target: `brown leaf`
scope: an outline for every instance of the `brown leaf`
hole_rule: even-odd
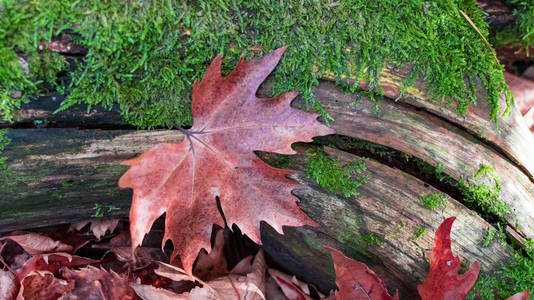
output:
[[[12,270],[17,270],[23,267],[23,266],[31,257],[20,245],[9,239],[4,240],[0,242],[0,261]]]
[[[260,160],[253,152],[257,150],[287,154],[295,153],[291,148],[291,144],[298,141],[311,141],[314,136],[331,134],[335,132],[317,121],[318,115],[291,108],[290,103],[296,96],[297,92],[289,92],[275,99],[262,99],[255,96],[258,87],[275,67],[286,48],[282,47],[259,59],[245,62],[242,58],[229,76],[221,77],[222,56],[217,56],[211,64],[202,80],[193,84],[192,112],[195,125],[189,130],[182,130],[187,138],[180,144],[159,144],[139,157],[122,163],[131,167],[119,180],[120,188],[132,188],[134,192],[130,216],[132,239],[132,247],[140,246],[144,236],[158,217],[166,212],[164,244],[168,239],[174,243],[174,255],[179,254],[185,270],[190,274],[195,259],[200,249],[210,250],[209,240],[212,224],[224,225],[224,221],[217,208],[216,197],[220,198],[220,203],[228,224],[235,224],[256,243],[261,243],[259,231],[260,221],[265,221],[282,233],[282,225],[297,226],[314,223],[296,205],[296,199],[290,192],[301,185],[285,177],[290,171],[272,168]]]
[[[63,278],[74,281],[76,286],[74,289],[66,293],[59,299],[64,300],[94,300],[109,299],[126,300],[133,299],[135,293],[132,288],[131,288],[127,279],[121,277],[112,271],[110,272],[103,269],[90,266],[77,270],[73,270],[66,268],[61,268],[61,274]]]
[[[204,281],[208,281],[226,274],[228,273],[227,262],[223,252],[224,242],[223,230],[219,230],[216,235],[214,244],[208,255],[205,251],[200,251],[198,258],[193,271],[193,274],[199,278]]]
[[[55,278],[51,272],[45,271],[33,271],[24,278],[21,283],[21,288],[19,292],[19,299],[24,299],[28,300],[35,299],[58,299],[62,295],[70,290],[74,289],[74,282]]]
[[[386,300],[398,299],[398,292],[393,297],[388,294],[386,286],[378,276],[364,264],[346,257],[339,251],[329,247],[324,246],[331,254],[334,262],[334,266],[336,274],[336,283],[339,289],[340,290],[335,292],[336,299],[340,300],[351,299],[366,300],[371,299],[382,300]]]
[[[4,237],[0,238],[0,240],[11,239],[22,247],[25,251],[31,255],[35,255],[39,254],[57,252],[68,252],[72,250],[72,246],[68,245],[44,235],[36,233],[22,232],[15,232]]]
[[[69,229],[69,231],[74,230],[79,231],[83,228],[88,224],[91,223],[89,230],[99,241],[103,235],[105,235],[108,230],[111,235],[117,226],[120,220],[116,220],[110,219],[112,220],[102,220],[84,221],[72,224]]]
[[[139,297],[140,297],[144,300],[151,300],[155,299],[162,300],[171,300],[182,299],[180,294],[175,293],[165,289],[159,288],[149,285],[147,285],[132,283],[131,286]]]
[[[299,281],[294,277],[292,278],[288,275],[276,270],[272,269],[268,269],[269,274],[275,281],[280,288],[287,299],[292,300],[311,300],[311,297],[309,295],[309,290],[308,285]]]
[[[453,255],[451,248],[451,244],[450,233],[455,217],[450,217],[443,222],[437,229],[434,240],[434,246],[430,255],[430,268],[429,273],[425,282],[417,288],[423,300],[460,299],[464,298],[476,281],[479,273],[479,265],[475,261],[464,274],[459,275],[460,263],[459,257]]]
[[[55,253],[51,254],[42,254],[34,256],[27,261],[22,268],[16,271],[15,274],[20,281],[29,274],[33,271],[48,271],[53,273],[63,267],[75,267],[98,263],[99,261],[72,255],[65,253]]]
[[[226,276],[207,282],[206,286],[194,288],[189,294],[188,298],[183,299],[204,299],[231,300],[235,299],[244,300],[256,300],[265,299],[265,279],[266,265],[262,250],[260,250],[256,256],[253,263],[251,272],[245,276],[230,274]]]
[[[15,276],[12,272],[0,270],[0,299],[7,300],[14,300],[17,295],[18,285],[18,283]]]
[[[193,281],[196,279],[190,275],[187,274],[183,269],[167,264],[160,262],[158,262],[158,269],[154,270],[155,273],[160,276],[176,281]]]

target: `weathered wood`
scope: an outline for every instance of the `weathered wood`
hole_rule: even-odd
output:
[[[512,212],[506,217],[512,227],[518,226],[519,231],[529,237],[534,237],[534,185],[528,176],[507,159],[486,144],[452,124],[425,111],[417,111],[408,106],[401,105],[385,98],[379,103],[380,111],[376,114],[374,104],[365,100],[355,107],[353,104],[357,96],[353,94],[345,94],[332,83],[324,82],[315,90],[315,94],[321,101],[324,107],[334,118],[332,126],[339,134],[355,137],[388,146],[422,159],[434,166],[440,164],[445,166],[445,172],[457,180],[461,178],[470,178],[477,172],[481,164],[496,167],[497,172],[501,177],[502,191],[499,198],[509,206]],[[534,147],[534,141],[529,148],[521,148],[521,152],[531,151]],[[297,101],[293,103],[296,107],[301,104]]]
[[[165,141],[178,142],[184,137],[177,131],[143,131],[121,130],[82,130],[71,128],[50,128],[46,129],[12,129],[6,134],[12,141],[5,149],[1,156],[7,157],[10,172],[0,173],[0,183],[3,183],[0,199],[0,232],[12,230],[72,222],[88,218],[95,213],[94,206],[97,203],[103,206],[104,216],[126,216],[131,202],[131,190],[119,190],[117,183],[119,178],[128,167],[120,166],[121,161],[137,156],[157,143]],[[109,205],[116,206],[118,210],[107,211]]]
[[[330,258],[320,246],[324,244],[343,250],[345,254],[368,263],[385,281],[390,288],[401,290],[401,298],[416,299],[417,295],[415,287],[426,275],[428,267],[425,259],[432,246],[433,232],[445,218],[453,215],[457,217],[452,234],[454,251],[467,261],[479,261],[483,271],[493,270],[510,257],[509,249],[496,240],[483,250],[480,245],[490,225],[451,197],[447,208],[430,211],[420,204],[419,197],[438,191],[419,179],[374,161],[367,162],[369,181],[359,189],[360,196],[348,198],[326,192],[303,174],[305,155],[301,153],[293,158],[292,166],[297,172],[293,177],[306,187],[293,193],[299,197],[301,208],[322,227],[286,228],[286,236],[280,236],[267,226],[263,226],[262,237],[266,253],[281,266],[305,280],[317,284],[324,292],[334,287],[334,276]],[[184,137],[177,131],[150,131],[81,129],[73,128],[43,128],[39,129],[10,129],[7,136],[13,140],[2,154],[13,173],[11,185],[5,185],[0,200],[0,231],[5,231],[88,219],[94,213],[93,204],[112,205],[121,209],[109,212],[104,211],[105,216],[126,216],[131,199],[131,191],[119,191],[116,182],[126,168],[119,165],[120,161],[134,157],[160,142],[180,142]],[[447,111],[439,112],[438,104],[421,100],[407,100],[399,104],[385,98],[381,103],[379,115],[373,112],[374,105],[364,99],[358,107],[350,105],[358,98],[355,94],[343,94],[339,88],[328,82],[322,82],[314,92],[326,108],[336,119],[331,125],[341,134],[361,138],[388,146],[423,159],[433,165],[440,163],[446,166],[446,172],[455,178],[472,176],[478,169],[480,163],[495,166],[502,179],[503,191],[502,200],[508,202],[514,211],[509,220],[513,228],[517,218],[521,231],[528,233],[532,228],[532,183],[526,173],[510,159],[516,154],[506,154],[504,145],[512,140],[502,138],[498,150],[477,137],[463,130],[459,117]],[[369,232],[376,234],[383,244],[383,248],[367,244],[363,238]],[[418,225],[428,228],[427,233],[417,240],[413,238]],[[356,157],[347,153],[329,150],[345,162]],[[524,153],[529,142],[513,150]],[[86,118],[80,110],[71,120]],[[117,124],[116,121],[93,121],[96,123]],[[106,113],[94,115],[106,120]],[[510,125],[509,130],[515,132],[516,128]]]
[[[65,95],[52,94],[50,95],[42,96],[27,103],[22,104],[21,109],[18,110],[14,118],[15,124],[4,123],[0,122],[0,128],[6,128],[11,127],[22,128],[41,127],[39,128],[54,127],[68,127],[95,128],[118,127],[122,124],[122,119],[117,108],[107,109],[99,105],[93,106],[89,108],[87,105],[74,105],[67,110],[55,112],[60,108],[61,102],[65,99]],[[129,126],[133,130],[133,126]]]
[[[359,196],[347,198],[327,192],[304,175],[304,147],[299,147],[300,155],[293,158],[292,168],[299,170],[292,177],[304,185],[305,189],[293,191],[300,200],[299,206],[311,217],[322,226],[317,228],[286,228],[286,236],[280,236],[272,229],[262,231],[262,237],[266,253],[271,255],[273,260],[290,272],[301,275],[305,281],[317,283],[322,289],[330,288],[325,278],[330,282],[334,279],[330,266],[330,257],[320,248],[323,243],[343,250],[345,254],[368,264],[386,283],[391,288],[400,290],[400,299],[417,299],[416,285],[423,282],[428,272],[428,254],[432,247],[434,233],[440,223],[449,216],[457,216],[452,231],[453,251],[461,256],[464,263],[478,261],[483,272],[494,270],[510,258],[510,250],[496,239],[485,249],[481,244],[491,226],[457,201],[447,196],[448,206],[433,211],[425,208],[420,201],[420,197],[439,191],[416,178],[401,171],[374,161],[368,161],[366,165],[368,170],[361,175],[368,175],[369,181],[358,189]],[[358,157],[341,151],[329,149],[329,153],[338,157],[345,163]],[[383,246],[368,245],[363,236],[372,232],[379,238]],[[427,232],[418,239],[414,239],[418,226],[426,228]]]
[[[510,115],[498,120],[498,122],[489,120],[489,109],[484,88],[480,85],[477,91],[477,106],[472,106],[466,115],[462,116],[456,112],[453,105],[448,107],[438,100],[433,100],[428,96],[428,92],[422,81],[415,81],[414,87],[408,87],[398,102],[406,103],[416,108],[425,110],[450,122],[470,133],[476,138],[493,146],[520,167],[530,178],[534,180],[534,158],[531,154],[531,150],[534,144],[534,138],[516,107],[512,108]],[[390,67],[383,69],[379,77],[379,83],[384,92],[384,96],[391,99],[397,99],[402,91],[401,83],[407,78],[406,74],[411,66],[407,65],[399,69],[392,65]],[[368,82],[360,81],[358,86],[368,90]],[[505,107],[504,99],[501,99],[500,107]],[[323,90],[318,86],[317,91]]]

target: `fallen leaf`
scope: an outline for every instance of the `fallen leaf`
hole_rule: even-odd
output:
[[[224,221],[217,208],[216,198],[218,197],[228,224],[235,224],[256,243],[261,244],[259,229],[260,221],[264,220],[282,234],[282,225],[292,226],[315,225],[296,205],[297,198],[289,193],[301,185],[285,177],[290,171],[273,168],[261,161],[252,151],[262,151],[292,154],[291,144],[298,141],[310,142],[314,136],[332,134],[333,130],[317,121],[318,115],[291,108],[290,103],[296,96],[298,92],[288,92],[275,99],[262,99],[255,96],[258,87],[275,67],[286,48],[282,47],[259,59],[245,61],[241,59],[234,70],[227,76],[221,77],[222,56],[216,56],[201,82],[194,82],[192,96],[192,112],[195,125],[189,130],[181,130],[187,138],[180,144],[161,143],[137,158],[122,163],[131,167],[119,180],[119,187],[134,189],[133,201],[130,213],[132,248],[139,246],[155,220],[166,212],[164,243],[170,239],[174,246],[173,256],[179,255],[186,271],[191,274],[194,261],[200,249],[210,250],[209,240],[212,224],[224,225]]]
[[[33,271],[24,278],[21,283],[21,287],[19,291],[18,299],[25,299],[29,300],[34,299],[58,299],[62,295],[70,290],[74,289],[74,282],[56,278],[51,272],[45,271]]]
[[[102,220],[84,221],[72,224],[70,225],[69,231],[74,230],[79,231],[83,228],[90,223],[89,231],[99,240],[105,235],[107,231],[111,234],[117,226],[120,220],[112,219],[110,220]]]
[[[180,294],[175,293],[171,291],[164,289],[155,287],[151,285],[147,285],[132,283],[131,286],[134,290],[136,294],[144,300],[151,300],[155,299],[162,300],[173,300],[180,299]]]
[[[183,298],[192,300],[196,299],[217,300],[232,300],[236,299],[241,300],[256,300],[265,299],[265,279],[266,265],[263,252],[260,250],[254,259],[252,266],[251,272],[245,276],[232,274],[207,282],[204,287],[197,287],[191,290],[188,296]]]
[[[323,247],[330,252],[334,263],[334,267],[336,274],[336,283],[339,289],[340,290],[334,293],[337,300],[367,300],[371,299],[376,300],[383,300],[398,299],[398,292],[393,297],[389,295],[386,287],[383,281],[379,278],[377,274],[367,267],[365,264],[346,257],[342,253],[335,249],[325,246]]]
[[[443,222],[437,229],[434,240],[434,246],[430,255],[430,268],[429,273],[425,282],[417,288],[423,300],[460,299],[464,298],[476,281],[479,273],[479,267],[478,262],[474,262],[470,267],[468,271],[461,275],[458,274],[460,267],[460,260],[458,256],[454,256],[451,249],[451,244],[450,233],[455,217],[450,217]]]
[[[223,230],[219,230],[216,234],[215,241],[213,246],[209,254],[201,250],[198,256],[197,261],[193,270],[193,274],[197,277],[204,281],[208,281],[221,276],[228,273],[227,262],[223,252],[224,242]]]
[[[17,294],[18,287],[18,283],[15,276],[12,272],[0,270],[0,299],[7,300],[14,300]]]
[[[22,232],[14,232],[4,237],[0,238],[0,240],[10,239],[20,245],[25,251],[31,255],[35,255],[39,254],[57,252],[68,252],[72,250],[72,246],[68,245],[44,235],[36,233]]]
[[[193,281],[195,280],[192,276],[187,274],[186,271],[180,268],[167,264],[160,262],[158,262],[158,269],[154,270],[154,271],[157,275],[171,279],[175,281],[182,281],[186,280],[189,281]]]
[[[78,299],[83,300],[95,300],[108,299],[127,300],[135,298],[135,292],[130,286],[128,280],[118,275],[112,271],[109,272],[101,268],[100,269],[92,266],[88,266],[79,270],[73,270],[65,267],[61,269],[61,273],[62,277],[68,280],[74,281],[76,287],[59,298],[62,300],[74,300]]]
[[[24,265],[31,257],[20,245],[9,239],[4,240],[0,242],[0,262],[4,264],[12,270],[17,270],[23,267]]]
[[[507,298],[506,300],[528,300],[530,296],[530,294],[528,290],[525,290],[525,291],[517,293]]]
[[[20,281],[29,274],[34,271],[48,271],[53,273],[57,271],[63,267],[74,267],[85,266],[91,264],[95,264],[99,262],[99,261],[72,255],[65,253],[55,253],[51,254],[42,254],[34,256],[25,263],[23,267],[15,271],[15,274]]]
[[[273,269],[268,269],[269,274],[275,281],[285,296],[289,300],[309,300],[313,299],[309,295],[309,290],[307,284],[302,283],[296,280],[296,278],[292,278],[288,275]]]

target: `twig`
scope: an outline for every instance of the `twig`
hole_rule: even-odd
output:
[[[486,44],[490,51],[493,55],[497,64],[501,64],[500,63],[496,55],[496,54],[490,44],[487,40],[474,23],[462,10],[459,10],[460,12],[472,26],[482,38]]]

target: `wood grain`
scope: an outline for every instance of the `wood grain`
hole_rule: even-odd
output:
[[[287,236],[280,236],[271,229],[262,231],[265,252],[274,260],[289,271],[300,275],[307,281],[317,283],[323,288],[328,289],[328,282],[324,282],[326,278],[333,280],[333,271],[323,266],[329,266],[329,257],[319,246],[325,244],[343,250],[346,255],[366,263],[384,280],[389,288],[400,290],[400,299],[417,299],[416,285],[423,282],[428,272],[428,255],[433,245],[434,232],[442,221],[451,216],[457,217],[452,230],[453,251],[461,257],[463,263],[480,262],[482,273],[499,268],[501,262],[507,261],[510,257],[510,250],[497,239],[493,240],[485,249],[481,245],[487,233],[492,226],[454,199],[448,197],[448,206],[433,211],[423,207],[419,197],[440,191],[416,178],[401,171],[371,160],[366,163],[368,170],[361,175],[369,175],[369,181],[358,189],[359,195],[348,198],[328,192],[304,175],[305,146],[298,149],[300,154],[293,158],[292,168],[298,171],[291,177],[303,184],[306,188],[294,191],[300,200],[299,206],[322,227],[317,228],[308,227],[285,230]],[[342,164],[358,157],[338,150],[328,149],[328,153],[340,158]],[[364,235],[372,232],[381,242],[383,246],[370,245],[363,239]],[[426,227],[426,232],[418,239],[414,238],[418,227]]]
[[[518,229],[526,237],[534,237],[534,185],[528,176],[505,157],[481,141],[451,123],[423,110],[416,110],[409,106],[401,105],[385,98],[379,104],[380,112],[376,114],[374,104],[364,98],[357,107],[352,104],[361,96],[354,94],[345,94],[332,83],[323,82],[315,91],[315,95],[320,99],[324,107],[335,119],[332,126],[338,134],[355,137],[391,147],[398,150],[422,159],[434,166],[440,164],[445,166],[445,172],[457,180],[461,178],[470,179],[479,169],[481,164],[496,167],[497,172],[501,177],[502,191],[499,198],[510,207],[511,213],[506,217],[512,228],[519,224]],[[525,153],[534,149],[534,143],[530,147],[521,150]],[[303,102],[296,101],[293,105],[298,106]]]

